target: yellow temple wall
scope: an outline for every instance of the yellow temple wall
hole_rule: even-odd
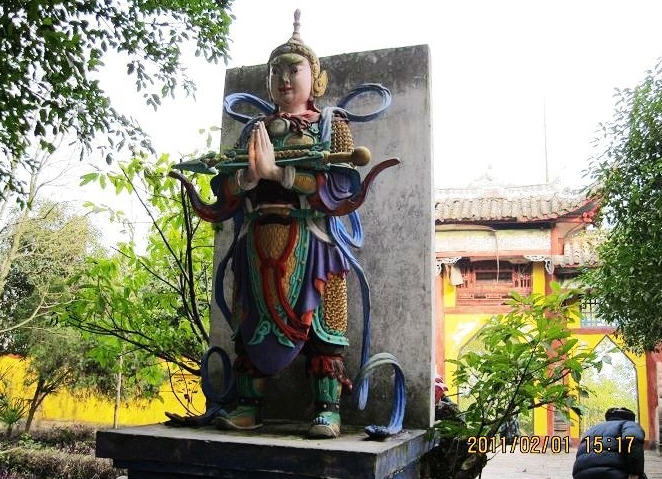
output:
[[[591,333],[589,334],[578,334],[571,336],[578,339],[577,347],[587,347],[593,349],[607,336],[611,339],[632,362],[635,368],[637,384],[637,403],[638,407],[637,416],[637,421],[645,431],[647,440],[654,437],[654,431],[650,431],[650,426],[648,402],[647,373],[648,374],[645,357],[641,355],[637,355],[627,351],[622,348],[622,341],[617,337],[612,334],[600,333]],[[570,416],[571,420],[571,425],[570,429],[571,437],[576,438],[580,437],[580,426],[579,417],[575,414],[571,412]],[[570,378],[570,384],[574,386],[576,383]],[[619,406],[614,403],[614,407]]]
[[[467,344],[484,325],[494,313],[444,313],[443,323],[445,343],[444,348],[446,359],[456,359],[462,347]],[[638,421],[644,429],[647,438],[651,438],[655,432],[649,430],[649,416],[647,386],[647,370],[645,357],[623,351],[634,363],[637,377],[638,397]],[[553,426],[549,424],[548,411],[545,407],[534,409],[533,431],[535,435],[546,436]],[[547,279],[543,263],[538,263],[533,264],[532,279],[532,292],[545,295]],[[579,339],[579,344],[593,348],[608,334],[604,332],[587,334],[579,332],[571,336]],[[450,396],[454,399],[458,389],[453,383],[456,368],[454,364],[447,362],[444,366],[444,373]],[[455,287],[448,281],[443,281],[443,302],[445,310],[455,307]],[[572,412],[571,417],[570,437],[578,439],[580,435],[580,425],[577,416]],[[568,324],[569,328],[576,329],[580,327],[578,318]],[[620,344],[617,338],[609,334],[611,339]]]
[[[35,423],[42,421],[57,421],[81,423],[88,423],[98,425],[113,425],[114,402],[91,394],[73,394],[63,391],[46,397],[35,417]],[[186,411],[176,398],[168,382],[162,388],[160,394],[161,398],[149,401],[143,400],[137,400],[121,403],[119,414],[119,426],[151,424],[163,422],[167,419],[164,414],[166,411],[184,415]],[[0,371],[5,371],[9,373],[7,377],[10,382],[10,393],[12,397],[17,397],[28,399],[32,398],[34,389],[23,386],[26,373],[27,365],[26,361],[14,355],[0,356]],[[204,411],[205,407],[204,395],[197,387],[191,393],[193,407],[198,411]],[[197,385],[197,380],[192,376],[186,380]]]

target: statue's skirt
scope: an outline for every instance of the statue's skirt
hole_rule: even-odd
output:
[[[344,335],[334,336],[315,334],[321,329],[313,327],[313,322],[323,309],[322,292],[330,274],[345,276],[349,269],[348,263],[334,244],[323,240],[310,231],[305,219],[297,218],[267,217],[252,221],[247,225],[246,232],[237,243],[232,268],[235,277],[233,301],[233,319],[238,326],[237,336],[253,365],[265,375],[273,375],[289,365],[301,351],[307,339],[315,335],[320,340],[342,345],[347,343]],[[288,329],[297,331],[302,338],[288,334]]]

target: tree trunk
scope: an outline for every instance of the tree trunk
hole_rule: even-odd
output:
[[[0,195],[0,197],[4,197],[4,200],[0,200],[0,223],[2,222],[3,218],[11,199],[12,199],[12,195],[9,189],[9,182],[4,188]],[[10,160],[10,177],[14,176],[16,172],[18,161],[15,156],[11,155]]]
[[[45,396],[40,397],[42,393],[42,390],[45,382],[41,376],[38,380],[34,395],[31,401],[27,417],[24,431],[29,433],[36,411],[43,400]]]
[[[119,356],[119,370],[117,376],[116,391],[114,411],[113,424],[113,428],[116,429],[118,428],[119,420],[119,413],[121,396],[122,380],[123,354]]]
[[[47,158],[41,160],[38,167],[32,170],[30,176],[29,188],[27,198],[27,202],[21,214],[13,234],[12,244],[9,252],[0,264],[0,295],[2,295],[8,274],[12,263],[15,258],[23,233],[25,222],[27,221],[30,209],[36,197],[37,191],[39,190],[38,179],[42,169],[45,166]]]
[[[13,233],[12,241],[10,249],[0,264],[0,294],[2,294],[11,265],[16,256],[23,234],[24,227],[28,216],[29,210],[25,208],[18,219],[16,227]]]

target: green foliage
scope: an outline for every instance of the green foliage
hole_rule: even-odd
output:
[[[524,298],[514,293],[509,305],[513,308],[509,313],[492,318],[476,337],[483,345],[483,352],[468,351],[460,355],[457,360],[447,360],[457,365],[454,381],[459,388],[468,386],[467,394],[471,399],[471,404],[461,414],[462,421],[445,420],[434,426],[444,437],[495,436],[501,426],[509,417],[519,415],[537,407],[552,405],[562,412],[571,410],[579,414],[583,411],[578,398],[587,391],[581,384],[572,388],[566,381],[571,377],[576,383],[580,382],[584,369],[600,365],[594,353],[578,345],[578,339],[572,338],[566,323],[576,312],[577,291],[560,292],[558,285],[553,284],[554,293],[547,296],[536,294]]]
[[[209,311],[213,258],[213,229],[193,216],[188,200],[178,182],[166,176],[172,163],[163,155],[152,166],[141,157],[119,165],[119,171],[115,173],[93,172],[82,177],[82,183],[96,182],[101,188],[113,187],[117,193],[127,192],[136,196],[152,221],[152,225],[145,253],[139,252],[134,243],[120,243],[112,257],[89,259],[85,270],[77,280],[82,286],[76,298],[61,314],[61,320],[93,334],[117,338],[131,347],[151,354],[194,374],[199,374],[199,361],[208,344]],[[92,211],[109,211],[112,220],[122,222],[131,227],[120,212],[88,203]],[[198,187],[204,196],[210,196],[209,180],[198,182]]]
[[[601,371],[588,370],[583,378],[583,384],[590,392],[589,397],[582,397],[581,401],[587,410],[581,419],[581,430],[584,431],[596,424],[603,421],[606,410],[612,407],[626,407],[636,412],[638,408],[638,397],[636,371],[633,363],[615,345],[609,338],[604,338],[595,349],[599,356],[601,356],[604,364]]]
[[[31,446],[38,444],[61,449],[69,449],[70,447],[80,443],[85,443],[93,445],[95,441],[96,430],[90,426],[78,424],[72,425],[49,427],[35,430],[27,434],[23,434],[21,441],[21,445]]]
[[[17,423],[24,418],[28,411],[28,402],[21,398],[13,397],[10,391],[10,382],[8,378],[8,374],[5,372],[0,375],[0,423],[3,423],[7,427],[6,432],[6,437],[11,437],[12,430],[16,423]]]
[[[105,479],[117,479],[119,471],[112,467],[112,461],[108,459],[96,459],[93,454],[73,454],[53,449],[37,449],[21,447],[14,447],[0,453],[0,470],[22,475],[17,477],[36,477],[54,479],[88,479],[92,478]]]
[[[39,429],[10,439],[0,440],[0,478],[5,479],[50,478],[110,478],[114,479],[127,472],[111,468],[111,462],[107,460],[94,459],[95,429],[88,427],[78,425],[50,427]]]
[[[0,234],[0,251],[12,256],[9,273],[0,294],[0,351],[25,354],[25,346],[29,341],[24,337],[36,323],[50,325],[54,308],[69,301],[74,291],[67,281],[82,269],[87,255],[97,249],[98,232],[93,228],[87,217],[71,213],[65,205],[52,202],[41,202],[28,215],[20,211],[9,220],[12,227]]]
[[[662,302],[662,63],[659,63],[636,88],[616,91],[616,108],[613,121],[603,126],[603,151],[591,166],[591,172],[603,204],[603,217],[612,228],[607,240],[599,247],[600,265],[585,274],[585,280],[597,302],[598,313],[602,319],[620,329],[627,347],[636,352],[652,351],[662,341],[662,319],[659,306]]]
[[[201,55],[211,63],[228,57],[229,0],[117,1],[32,0],[28,1],[5,1],[0,4],[0,155],[0,200],[8,190],[21,190],[22,186],[9,174],[18,158],[29,165],[32,160],[23,156],[29,143],[49,151],[54,150],[53,137],[65,133],[74,133],[82,146],[81,153],[92,150],[92,141],[101,134],[106,138],[104,143],[94,143],[109,162],[112,152],[120,150],[125,146],[134,149],[149,148],[149,143],[138,125],[112,107],[110,100],[99,84],[98,69],[111,52],[119,52],[126,61],[126,74],[135,81],[136,90],[142,91],[146,104],[157,108],[163,97],[172,96],[180,85],[187,94],[193,93],[194,85],[181,63],[181,50],[187,43],[194,43],[196,56]]]
[[[20,212],[19,219],[0,239],[0,250],[8,251],[11,245],[18,244],[0,300],[0,352],[19,354],[27,358],[26,386],[33,388],[34,392],[30,400],[26,428],[29,429],[36,410],[46,397],[62,389],[76,389],[81,394],[96,392],[110,398],[115,396],[116,375],[119,371],[118,358],[122,347],[117,340],[95,337],[56,322],[61,310],[74,301],[81,287],[75,280],[85,269],[87,255],[99,256],[102,252],[97,243],[98,233],[91,225],[87,216],[73,214],[62,204],[49,202],[40,204],[33,210]],[[123,374],[132,376],[123,383],[122,392],[125,398],[134,397],[152,398],[158,396],[159,386],[165,381],[165,373],[152,358],[139,351],[127,351],[125,355]],[[20,231],[19,242],[14,241]]]
[[[569,409],[580,415],[584,411],[579,398],[588,394],[585,386],[580,383],[584,371],[589,368],[600,368],[601,364],[595,353],[579,345],[566,326],[568,320],[575,319],[580,290],[561,291],[558,284],[552,282],[552,295],[533,294],[525,298],[513,292],[508,313],[491,318],[472,341],[472,347],[460,354],[457,360],[446,360],[457,365],[454,383],[460,390],[465,388],[463,403],[469,402],[462,412],[455,406],[448,406],[445,418],[437,422],[433,428],[440,443],[424,457],[423,464],[431,477],[443,477],[451,479],[472,479],[479,476],[487,461],[487,454],[479,450],[470,452],[467,437],[495,438],[503,424],[513,417],[527,417],[537,407],[552,406],[566,416]],[[571,387],[569,383],[570,377],[577,383]]]

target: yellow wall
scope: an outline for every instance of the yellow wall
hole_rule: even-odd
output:
[[[460,348],[470,341],[492,315],[490,314],[445,314],[444,321],[444,326],[446,342],[445,353],[447,359],[455,359],[458,357]],[[445,365],[445,379],[449,389],[449,394],[453,395],[457,394],[457,387],[453,384],[453,380],[456,370],[456,366],[448,361]]]
[[[637,420],[644,430],[646,434],[646,439],[653,439],[654,432],[649,430],[648,390],[647,389],[647,370],[645,356],[637,355],[622,349],[622,341],[612,334],[607,335],[603,333],[596,333],[594,334],[579,334],[572,336],[579,339],[577,347],[587,347],[593,349],[607,336],[612,340],[620,347],[622,352],[632,361],[636,372],[638,395],[638,409]],[[580,437],[580,429],[579,418],[573,413],[571,413],[571,437]],[[570,383],[575,384],[571,378]]]
[[[461,347],[466,344],[493,315],[492,313],[476,314],[467,314],[465,313],[459,314],[448,313],[444,315],[444,336],[446,339],[445,352],[446,358],[457,358]],[[532,287],[534,293],[545,294],[545,272],[543,263],[534,263],[532,274]],[[443,293],[445,309],[455,307],[455,297],[456,287],[449,283],[450,281],[445,280]],[[446,363],[445,368],[445,374],[450,394],[457,394],[457,388],[453,386],[451,378],[453,378],[456,370],[455,365],[451,363]]]
[[[65,391],[45,398],[34,420],[86,422],[91,423],[108,425],[113,423],[114,402],[94,397],[75,397]],[[177,400],[168,382],[161,389],[161,400],[123,402],[120,407],[119,418],[119,425],[134,425],[149,424],[166,421],[165,411],[177,413],[182,415],[186,413],[184,408]],[[27,363],[16,356],[1,356],[0,361],[0,371],[8,371],[11,384],[11,394],[15,397],[31,398],[34,390],[23,387]],[[199,412],[203,412],[205,407],[204,397],[198,386],[198,379],[190,375],[186,380],[193,388],[191,392],[193,407]]]
[[[456,287],[450,283],[447,279],[443,281],[444,288],[443,291],[443,296],[444,308],[450,308],[455,307],[456,301],[455,291],[456,293]]]
[[[542,262],[537,262],[533,264],[532,271],[532,292],[538,294],[546,294],[546,281],[544,265]]]
[[[474,313],[451,314],[445,313],[443,321],[445,343],[445,356],[449,359],[456,359],[461,348],[467,344],[493,314],[487,313],[478,314]],[[646,437],[651,438],[653,432],[648,430],[649,422],[647,388],[646,380],[647,376],[645,357],[625,352],[635,365],[639,392],[638,397],[639,411],[638,420],[646,432]],[[532,277],[532,292],[540,294],[546,294],[546,276],[543,263],[538,262],[533,264]],[[543,436],[547,434],[548,428],[547,408],[537,408],[534,412],[534,434]],[[604,338],[605,334],[577,334],[572,336],[580,339],[578,343],[593,348]],[[455,307],[455,287],[445,280],[443,292],[444,309]],[[457,394],[457,389],[453,384],[456,367],[451,363],[445,363],[445,378],[451,395]],[[572,438],[578,438],[580,434],[580,427],[577,416],[571,413],[571,424],[570,433]],[[567,323],[570,329],[580,328],[579,318],[575,318]],[[620,344],[614,336],[609,336]]]

